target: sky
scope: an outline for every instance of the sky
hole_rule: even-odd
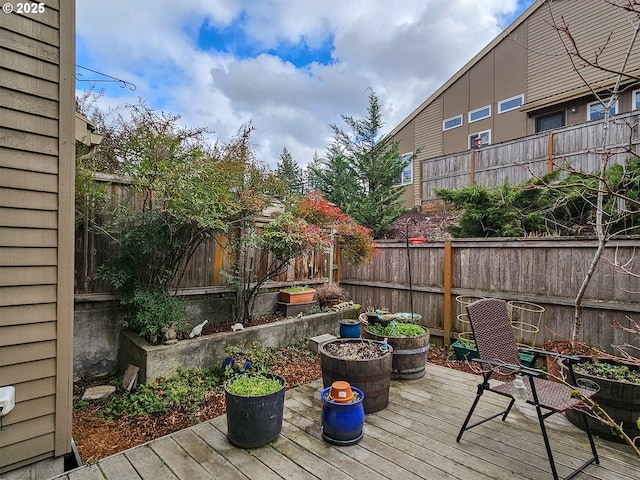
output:
[[[324,156],[332,140],[331,124],[350,132],[341,117],[366,118],[369,91],[377,94],[387,134],[536,0],[153,0],[111,0],[107,3],[90,0],[76,0],[77,55],[76,78],[83,80],[108,79],[88,70],[92,69],[129,83],[76,81],[77,95],[94,85],[94,92],[102,92],[96,106],[125,114],[125,105],[142,101],[156,110],[180,115],[183,126],[212,129],[211,141],[228,142],[243,125],[253,124],[252,142],[258,159],[274,169],[285,147],[303,168],[315,155]]]

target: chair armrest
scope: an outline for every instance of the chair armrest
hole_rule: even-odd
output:
[[[522,373],[526,375],[538,377],[542,374],[538,370],[528,368],[520,365],[515,365],[507,364],[503,362],[484,359],[477,358],[473,358],[472,361],[493,366],[494,367],[499,367],[507,369],[513,371],[513,373]]]
[[[519,347],[518,350],[524,352],[542,354],[562,359],[569,360],[572,364],[581,360],[580,356],[564,354],[563,353],[553,352],[548,351],[534,348],[526,347]]]

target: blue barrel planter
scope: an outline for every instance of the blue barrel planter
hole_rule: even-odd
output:
[[[331,444],[341,446],[353,445],[362,439],[364,434],[363,428],[365,416],[363,403],[364,393],[356,387],[351,386],[352,390],[357,394],[358,398],[352,402],[344,403],[334,401],[328,397],[331,385],[321,391],[321,399],[323,403],[321,418],[322,418],[322,431],[323,439]]]
[[[361,333],[360,326],[360,321],[357,319],[340,319],[339,333],[341,338],[359,338]]]

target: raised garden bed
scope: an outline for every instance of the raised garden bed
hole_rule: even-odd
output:
[[[249,327],[237,332],[224,332],[181,341],[174,345],[163,345],[153,346],[131,331],[122,331],[120,336],[119,367],[123,372],[129,364],[139,367],[139,383],[174,373],[177,368],[212,368],[225,357],[225,344],[238,344],[251,345],[256,342],[262,347],[282,347],[297,341],[327,333],[338,335],[339,320],[345,318],[357,318],[359,311],[354,308],[335,312],[330,312],[286,319],[271,323]]]

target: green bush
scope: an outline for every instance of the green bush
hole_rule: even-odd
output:
[[[124,326],[133,330],[153,345],[159,343],[162,337],[162,329],[172,327],[177,333],[184,332],[187,327],[185,318],[185,305],[182,299],[163,292],[155,291],[135,290],[131,298],[123,302],[131,306],[132,310],[125,319]]]

